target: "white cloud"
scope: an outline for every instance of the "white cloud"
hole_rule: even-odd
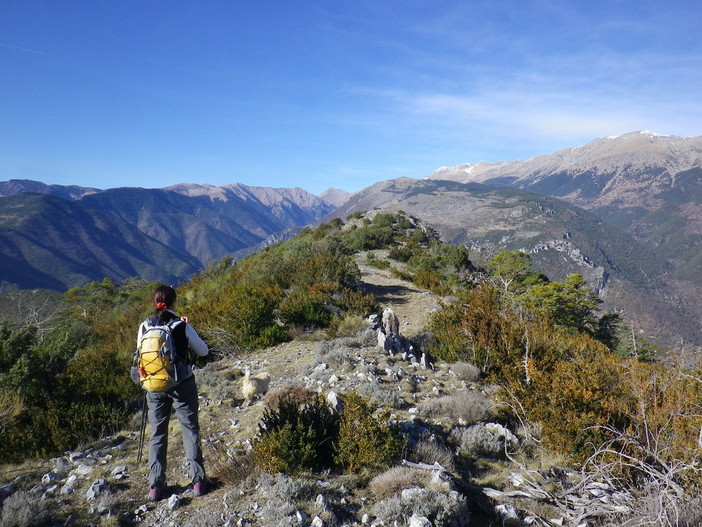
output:
[[[636,124],[636,120],[623,111],[606,108],[597,108],[594,103],[585,104],[575,101],[575,105],[569,105],[561,93],[537,93],[506,91],[496,91],[492,93],[462,96],[443,94],[407,94],[403,103],[408,111],[445,125],[457,127],[484,128],[503,131],[509,136],[528,136],[535,133],[546,137],[563,136],[575,136],[604,134],[612,130],[626,130]]]
[[[425,86],[380,90],[375,94],[392,103],[390,107],[398,116],[407,115],[417,127],[440,129],[458,134],[478,131],[483,134],[503,137],[536,139],[569,138],[577,140],[617,134],[640,129],[647,129],[680,135],[698,135],[702,133],[702,73],[698,66],[700,59],[695,55],[671,57],[657,54],[604,55],[584,54],[577,56],[555,55],[534,59],[535,63],[521,69],[503,70],[501,75],[475,69],[472,75],[460,79],[454,75],[450,82],[439,78],[430,89]]]

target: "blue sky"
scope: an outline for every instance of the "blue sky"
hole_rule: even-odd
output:
[[[687,136],[702,134],[702,9],[693,1],[507,1],[333,0],[272,2],[267,0],[194,1],[0,0],[0,180],[20,178],[59,184],[105,188],[123,186],[162,187],[177,183],[244,184],[279,187],[301,187],[318,194],[330,186],[354,192],[378,181],[403,176],[422,178],[437,167],[477,162],[524,159],[584,143],[594,138],[640,130]]]

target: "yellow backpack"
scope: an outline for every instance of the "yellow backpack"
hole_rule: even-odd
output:
[[[176,385],[177,379],[175,364],[177,356],[173,342],[172,331],[174,325],[181,321],[176,319],[173,324],[169,323],[164,325],[146,325],[144,331],[139,340],[139,346],[135,353],[134,368],[138,374],[139,382],[145,390],[152,392],[164,392]]]

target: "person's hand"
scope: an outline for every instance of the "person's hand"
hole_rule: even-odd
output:
[[[183,322],[188,323],[189,320],[187,316],[183,316],[179,318],[183,321]]]

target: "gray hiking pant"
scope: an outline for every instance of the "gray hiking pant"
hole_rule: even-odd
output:
[[[147,392],[146,396],[147,400],[149,422],[151,426],[151,436],[149,442],[149,481],[151,485],[163,487],[166,481],[168,430],[171,412],[173,408],[181,426],[185,456],[190,463],[189,474],[191,481],[202,481],[205,477],[202,452],[200,444],[200,434],[198,418],[198,394],[195,380],[192,376],[165,392]]]

